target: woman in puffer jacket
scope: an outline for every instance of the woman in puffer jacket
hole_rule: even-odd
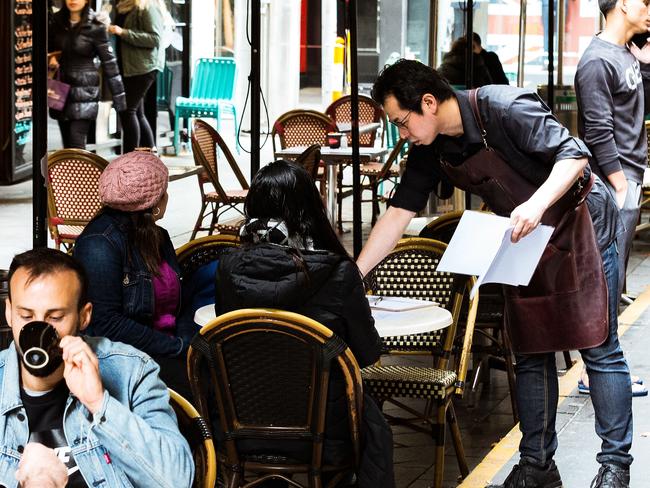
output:
[[[50,54],[50,68],[59,70],[57,78],[71,86],[63,111],[50,110],[50,115],[59,122],[64,147],[85,149],[86,140],[90,125],[97,117],[100,94],[100,77],[96,61],[98,57],[103,69],[104,83],[107,83],[112,94],[114,107],[117,112],[123,111],[126,107],[124,88],[114,53],[108,39],[107,27],[100,22],[86,0],[64,0],[61,10],[50,17],[48,36],[48,50]]]
[[[216,312],[222,313],[243,308],[257,307],[282,309],[302,314],[323,324],[344,340],[355,356],[360,367],[368,366],[379,358],[382,343],[374,325],[361,276],[356,265],[342,246],[329,221],[319,193],[308,173],[301,167],[283,160],[271,163],[260,170],[253,179],[245,204],[246,222],[241,231],[242,246],[228,251],[221,257],[216,278]],[[366,396],[364,402],[362,436],[365,440],[358,476],[358,487],[386,488],[395,486],[392,468],[392,434],[381,413],[371,398]],[[345,383],[341,372],[336,367],[331,374],[328,394],[323,455],[324,463],[338,464],[352,456],[345,392]],[[304,460],[311,456],[311,450],[303,445],[279,446],[276,441],[249,440],[248,444],[239,444],[243,452],[276,454]],[[222,435],[217,426],[215,432],[219,449]],[[371,429],[376,435],[368,435]]]

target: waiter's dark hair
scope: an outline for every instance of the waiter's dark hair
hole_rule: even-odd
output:
[[[598,0],[599,9],[605,18],[609,12],[614,9],[615,5],[616,7],[617,0]]]
[[[427,93],[432,94],[440,103],[454,96],[453,90],[446,80],[441,77],[434,69],[418,61],[401,59],[392,65],[385,67],[375,82],[372,89],[372,98],[381,105],[389,95],[393,95],[403,109],[414,111],[420,114],[422,113],[421,104],[422,97]]]

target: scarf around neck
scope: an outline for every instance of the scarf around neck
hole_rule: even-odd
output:
[[[305,250],[314,250],[313,240],[310,236],[290,235],[284,221],[273,219],[261,219],[253,218],[240,228],[240,236],[242,240],[250,240],[253,244],[270,243]]]

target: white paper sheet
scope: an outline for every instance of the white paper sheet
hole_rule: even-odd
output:
[[[482,283],[500,283],[518,286],[526,286],[530,281],[545,248],[553,232],[553,227],[541,225],[517,243],[510,242],[512,230],[510,219],[485,212],[465,211],[451,240],[438,266],[437,270],[478,276],[477,282],[470,294],[471,298]]]

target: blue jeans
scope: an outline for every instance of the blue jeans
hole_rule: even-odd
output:
[[[605,342],[600,346],[580,351],[589,376],[591,396],[595,413],[595,431],[602,440],[601,451],[597,456],[598,463],[614,462],[629,466],[633,459],[629,452],[632,441],[632,399],[629,369],[620,346],[617,331],[618,291],[618,256],[616,244],[612,243],[601,255],[608,289],[609,333]],[[519,446],[521,458],[538,465],[545,465],[553,458],[558,442],[555,427],[558,398],[558,386],[555,353],[528,355],[516,355],[517,406],[519,410],[522,439]]]

